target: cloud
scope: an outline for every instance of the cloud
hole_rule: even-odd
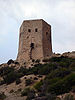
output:
[[[52,27],[52,38],[53,48],[53,52],[57,52],[62,53],[62,52],[75,50],[75,18],[75,0],[43,0],[11,0],[0,0],[0,56],[2,56],[3,60],[0,62],[5,61],[7,60],[4,60],[5,55],[7,59],[11,58],[11,57],[15,59],[16,57],[18,46],[19,28],[23,20],[30,19],[41,19],[41,18],[48,22]],[[11,52],[9,57],[9,53],[9,48],[15,48],[14,50],[12,49],[10,51],[14,52],[12,54]],[[7,51],[3,51],[6,47]],[[13,42],[14,40],[14,44]]]

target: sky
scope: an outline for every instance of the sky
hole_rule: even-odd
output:
[[[19,34],[19,29],[23,21],[24,20],[39,19],[43,19],[48,23],[51,25],[52,33],[52,46],[53,52],[58,53],[68,52],[75,51],[75,0],[0,0],[0,63],[4,63],[8,61],[10,59],[16,59],[18,50]]]

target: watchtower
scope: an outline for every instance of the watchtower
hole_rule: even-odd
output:
[[[20,62],[27,62],[33,59],[38,60],[36,59],[41,59],[39,60],[44,59],[50,57],[52,53],[52,49],[51,34],[51,27],[48,23],[41,19],[37,20],[27,20],[23,21],[23,22],[20,28],[19,41],[19,46],[17,60]]]

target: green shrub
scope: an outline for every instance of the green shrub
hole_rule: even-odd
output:
[[[57,68],[56,64],[48,63],[50,64],[45,64],[41,65],[40,70],[39,68],[38,74],[42,75],[46,75],[51,72],[51,71],[56,69]]]
[[[46,95],[47,99],[48,100],[56,100],[56,96],[57,95],[50,93]]]
[[[0,70],[0,75],[2,76],[6,75],[11,72],[14,72],[14,68],[10,67],[2,67]]]
[[[75,62],[71,63],[69,67],[71,71],[75,71]]]
[[[30,88],[26,88],[21,92],[21,96],[27,96],[30,91]]]
[[[64,68],[69,67],[69,62],[64,62],[66,61],[63,62],[62,60],[60,63],[59,61],[59,65],[62,67],[66,67]]]
[[[54,77],[56,78],[48,79],[48,78],[44,80],[44,83],[48,84],[46,85],[51,85],[61,80],[62,79],[58,77]]]
[[[51,71],[51,73],[47,75],[47,77],[45,78],[52,79],[50,78],[61,77],[62,78],[70,74],[71,73],[70,70],[69,70],[65,68],[59,68],[53,71]]]
[[[74,93],[75,93],[75,86],[73,86],[71,91]]]
[[[69,65],[73,62],[75,62],[75,59],[70,58],[62,56],[60,57],[54,57],[49,60],[52,62],[58,62],[59,64],[61,61],[63,66],[63,63],[67,65]]]
[[[17,78],[16,81],[17,86],[19,83],[21,83],[21,82],[20,78]]]
[[[17,73],[15,72],[11,72],[9,73],[5,76],[3,77],[6,84],[9,84],[15,81],[18,77],[17,78]]]
[[[32,74],[39,75],[37,74],[42,75],[46,75],[51,72],[51,71],[56,69],[57,67],[58,66],[54,63],[50,63],[48,64],[38,64],[34,65],[34,67],[30,69],[30,73]]]
[[[75,62],[73,62],[73,64],[72,62],[70,66],[68,67],[73,68],[75,67]]]
[[[74,82],[75,84],[75,74],[73,73],[60,80],[53,84],[49,86],[48,85],[48,90],[47,88],[48,92],[52,92],[58,95],[61,94],[68,92],[72,89],[73,86],[75,86]]]
[[[31,83],[33,83],[32,79],[27,79],[25,80],[26,86],[33,84]]]
[[[36,83],[34,86],[34,88],[38,91],[42,90],[41,89],[42,84],[43,86],[43,81],[41,79],[41,81]]]
[[[23,73],[16,72],[16,74],[17,78],[21,78],[23,75],[24,77]]]
[[[44,79],[43,82],[42,86],[40,87],[42,87],[41,90],[42,91],[46,94],[47,93],[47,89],[53,84],[54,84],[62,79],[57,77],[56,78],[50,79]]]
[[[23,75],[23,74],[18,72],[13,69],[15,68],[9,67],[4,67],[0,69],[0,75],[4,77],[3,78],[4,80],[0,82],[1,85],[5,83],[8,84],[12,83],[13,82],[18,78],[22,77]]]
[[[59,62],[65,59],[65,57],[63,56],[59,57],[52,57],[50,60],[50,61],[55,62]]]
[[[4,82],[6,81],[2,80],[0,81],[0,85],[2,85],[6,83]]]
[[[6,96],[3,91],[1,94],[0,92],[0,100],[4,100],[6,97]]]
[[[40,68],[41,68],[41,64],[35,64],[34,67],[28,69],[28,74],[32,74],[37,75]]]
[[[27,75],[28,71],[28,69],[24,67],[21,67],[18,71],[18,73],[22,73],[22,75]]]
[[[27,98],[26,100],[31,100],[35,98],[35,92],[32,88],[28,93]]]

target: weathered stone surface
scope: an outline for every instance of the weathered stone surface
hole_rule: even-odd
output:
[[[75,51],[71,51],[73,52],[66,52],[62,54],[62,56],[66,56],[71,58],[75,58]]]
[[[52,52],[52,48],[51,37],[51,26],[43,20],[41,19],[39,20],[29,20],[23,21],[23,22],[20,28],[19,44],[18,54],[17,59],[19,62],[28,62],[32,59],[43,59],[51,56]]]

